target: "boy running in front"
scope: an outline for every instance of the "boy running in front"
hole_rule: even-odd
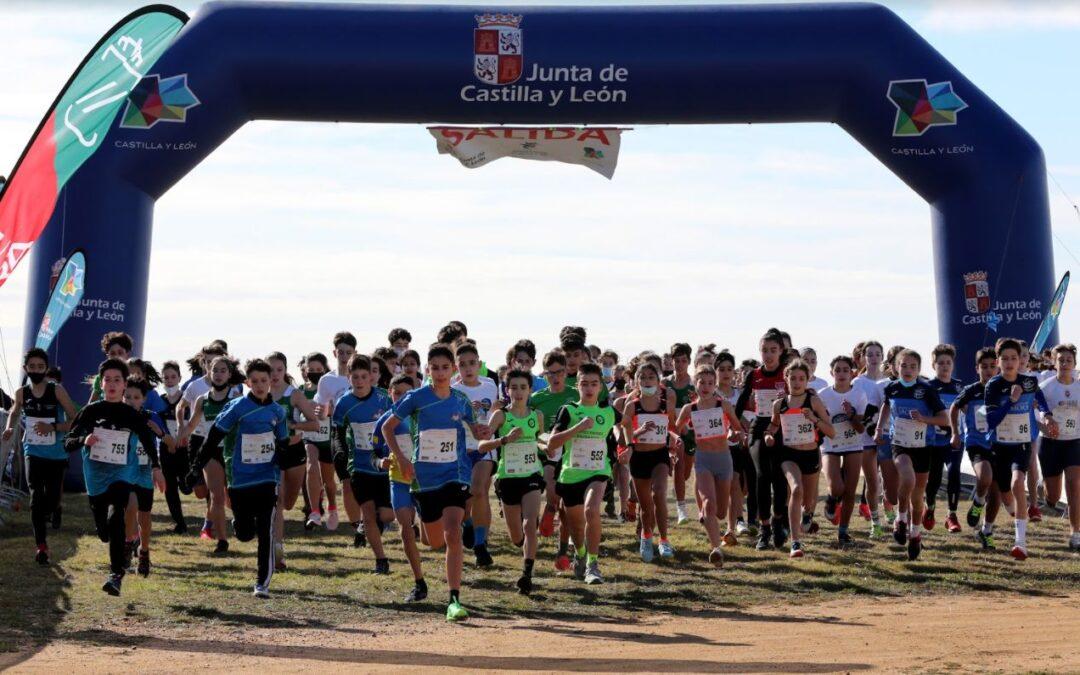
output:
[[[990,453],[990,443],[987,438],[988,429],[984,401],[986,385],[997,372],[997,357],[993,348],[983,348],[976,354],[976,362],[979,381],[965,387],[950,407],[950,419],[952,431],[951,444],[953,449],[963,448],[967,453],[975,475],[976,484],[966,519],[969,526],[977,529],[976,535],[985,550],[997,548],[992,536],[993,525],[1000,502],[1000,494],[993,480],[992,457]],[[962,435],[959,419],[964,414],[964,426]],[[985,519],[981,527],[979,519]]]

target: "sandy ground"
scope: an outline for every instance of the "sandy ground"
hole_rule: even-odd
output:
[[[459,626],[428,619],[382,627],[359,626],[329,630],[206,628],[179,627],[173,636],[138,636],[119,624],[56,641],[39,650],[0,657],[0,666],[17,672],[188,671],[195,669],[242,671],[296,671],[323,668],[361,672],[454,668],[472,670],[623,672],[850,672],[870,670],[907,671],[1080,671],[1080,594],[1069,597],[968,596],[878,600],[870,598],[796,607],[771,606],[739,611],[716,611],[690,617],[634,617],[625,622],[499,621],[477,618]],[[123,638],[134,644],[114,647]]]

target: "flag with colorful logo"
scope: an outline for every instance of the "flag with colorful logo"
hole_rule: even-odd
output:
[[[1044,348],[1045,344],[1054,328],[1061,311],[1069,283],[1070,274],[1068,270],[1059,283],[1047,312],[1032,341],[1030,351],[1037,354]]]
[[[82,250],[76,250],[64,261],[62,269],[50,296],[35,342],[35,347],[48,349],[59,330],[72,314],[82,298],[85,290],[86,260]]]
[[[61,190],[79,167],[97,151],[121,107],[187,21],[187,16],[174,8],[156,5],[135,12],[124,19],[94,47],[70,79],[37,129],[0,194],[0,287],[5,282],[39,236],[51,217]]]

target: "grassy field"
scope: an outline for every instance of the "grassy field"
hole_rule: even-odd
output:
[[[390,622],[442,622],[446,596],[441,554],[424,551],[424,564],[431,592],[428,601],[410,606],[401,601],[413,583],[396,534],[388,535],[392,575],[375,576],[370,548],[353,549],[347,525],[335,532],[304,533],[299,510],[288,514],[288,571],[274,576],[271,601],[253,599],[254,545],[235,542],[228,556],[213,557],[210,544],[197,538],[199,504],[190,499],[184,503],[193,535],[160,534],[153,542],[154,571],[148,579],[128,575],[122,598],[109,597],[99,589],[106,573],[107,550],[94,535],[84,495],[67,495],[62,530],[49,532],[54,565],[43,569],[32,562],[33,540],[25,510],[0,528],[0,652],[22,649],[60,638],[98,644],[125,645],[128,633],[182,634],[188,630],[234,632],[251,625],[269,629],[370,627]],[[537,564],[537,590],[528,599],[512,592],[520,566],[520,555],[510,545],[500,520],[493,528],[492,547],[497,567],[481,572],[467,564],[462,600],[475,616],[568,621],[583,617],[617,623],[639,613],[690,614],[738,619],[747,608],[766,603],[805,603],[860,595],[887,596],[995,593],[1054,595],[1080,587],[1080,559],[1066,549],[1067,522],[1053,516],[1029,528],[1030,560],[1013,562],[1006,549],[984,554],[968,532],[948,536],[940,525],[926,538],[926,547],[918,563],[908,563],[899,546],[867,540],[863,519],[856,517],[856,545],[842,551],[834,547],[835,530],[830,524],[806,540],[807,557],[791,562],[784,551],[757,552],[745,545],[728,550],[727,565],[718,571],[707,564],[704,532],[695,520],[671,531],[677,560],[646,565],[637,557],[633,526],[606,520],[601,562],[605,584],[591,587],[553,571],[553,540],[544,540]],[[157,532],[172,531],[161,499],[154,505]],[[999,529],[999,544],[1011,543],[1011,523]]]

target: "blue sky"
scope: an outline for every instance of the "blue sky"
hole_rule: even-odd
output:
[[[435,152],[433,140],[421,126],[255,122],[245,127],[159,201],[156,216],[145,356],[154,360],[183,357],[213,337],[225,336],[238,356],[253,356],[277,349],[292,355],[331,348],[327,339],[337,330],[350,329],[367,349],[383,344],[392,326],[407,326],[421,346],[451,317],[465,320],[487,360],[497,363],[508,345],[526,335],[546,350],[563,324],[585,325],[593,342],[628,355],[644,348],[663,349],[675,340],[729,346],[741,357],[751,355],[762,329],[777,324],[792,332],[798,344],[816,346],[823,361],[867,337],[928,350],[936,342],[928,207],[842,131],[833,125],[644,126],[626,134],[614,182],[577,167],[505,160],[471,172]],[[945,2],[888,4],[1034,135],[1044,148],[1050,170],[1073,199],[1080,198],[1080,139],[1075,122],[1080,101],[1074,65],[1080,62],[1080,3]],[[88,48],[136,2],[26,3],[0,7],[0,42],[8,55],[0,67],[0,173],[10,169],[47,106]],[[18,361],[29,264],[25,262],[0,292],[0,327],[9,363]],[[1051,182],[1057,275],[1078,264],[1063,247],[1080,256],[1080,218]],[[1080,326],[1080,311],[1065,305],[1062,337],[1073,340]],[[455,285],[440,282],[448,268],[456,273]],[[196,3],[178,2],[191,13]],[[756,255],[770,245],[776,253]]]

